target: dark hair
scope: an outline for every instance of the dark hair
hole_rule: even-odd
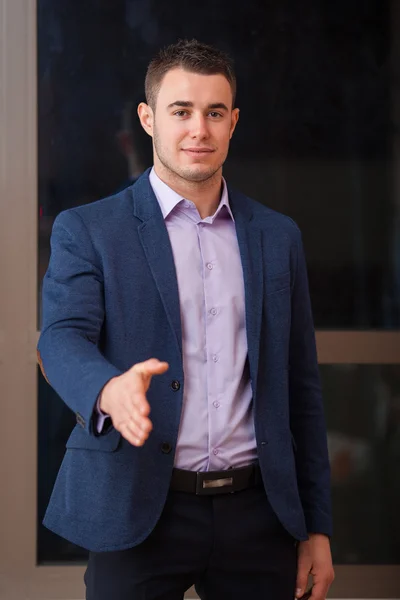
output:
[[[146,101],[154,110],[158,93],[163,79],[167,72],[175,68],[181,68],[189,72],[207,75],[221,74],[227,79],[231,87],[233,99],[232,106],[234,106],[236,93],[236,77],[234,72],[233,63],[230,57],[222,51],[212,46],[200,42],[195,39],[189,40],[180,40],[176,43],[161,49],[157,55],[153,58],[148,67],[145,80],[145,89]]]

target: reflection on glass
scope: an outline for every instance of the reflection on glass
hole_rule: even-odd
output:
[[[320,369],[323,386],[328,432],[328,440],[332,474],[333,505],[334,511],[334,535],[332,541],[333,554],[336,564],[400,564],[400,558],[400,373],[400,366],[372,365],[322,365]]]
[[[37,551],[37,564],[47,564],[63,562],[80,562],[86,560],[87,552],[81,548],[68,542],[47,529],[42,524],[44,515],[61,462],[65,452],[65,445],[69,435],[76,423],[75,416],[44,379],[38,366],[38,514]]]
[[[334,535],[332,541],[333,556],[335,564],[400,564],[400,558],[400,444],[400,366],[372,365],[350,365],[340,366],[322,365],[320,369],[322,378],[328,431],[328,440],[331,464],[334,519]],[[37,554],[39,564],[84,561],[87,555],[86,551],[64,540],[46,529],[40,524],[65,450],[65,444],[76,418],[45,381],[39,371],[39,411],[38,542]]]
[[[86,2],[38,0],[39,210],[39,286],[48,264],[50,231],[54,218],[61,210],[95,200],[120,190],[152,163],[151,142],[139,125],[135,107],[144,97],[143,84],[146,64],[160,46],[182,37],[195,37],[228,50],[235,59],[239,86],[238,101],[242,117],[234,137],[225,173],[230,184],[295,219],[302,229],[308,261],[315,320],[318,328],[362,329],[367,328],[400,328],[400,179],[395,175],[399,170],[399,78],[392,75],[400,62],[394,42],[400,35],[400,23],[396,23],[392,3],[381,0],[328,3],[312,0],[306,3],[262,3],[250,0],[245,10],[226,10],[226,4],[207,0],[189,5],[183,11],[160,0],[97,0],[95,15]]]

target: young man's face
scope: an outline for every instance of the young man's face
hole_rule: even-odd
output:
[[[189,72],[179,68],[170,71],[164,76],[157,98],[154,112],[146,104],[139,108],[139,114],[143,127],[153,138],[154,158],[155,164],[172,174],[188,181],[205,181],[221,170],[227,155],[230,141],[238,119],[239,109],[232,110],[232,91],[229,83],[223,75],[202,75]]]

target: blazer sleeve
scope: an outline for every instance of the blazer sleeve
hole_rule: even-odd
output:
[[[316,348],[314,327],[310,300],[306,265],[300,231],[296,227],[296,265],[292,293],[292,312],[289,357],[289,385],[290,423],[295,449],[296,468],[299,491],[309,533],[323,533],[330,536],[332,532],[330,470],[327,445],[327,437]]]
[[[80,215],[72,209],[61,213],[54,222],[51,238],[51,256],[49,266],[43,281],[42,300],[43,325],[38,344],[38,361],[45,377],[49,383],[77,416],[77,421],[91,434],[97,434],[92,418],[99,394],[106,383],[122,373],[106,359],[100,351],[99,344],[104,318],[104,283],[101,263],[92,243],[88,230]]]

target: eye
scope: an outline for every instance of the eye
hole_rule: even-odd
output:
[[[223,115],[222,114],[215,111],[212,111],[208,114],[213,118],[221,118]]]
[[[187,115],[188,114],[187,111],[183,110],[178,110],[180,111],[175,111],[173,114],[178,117],[183,117]]]

